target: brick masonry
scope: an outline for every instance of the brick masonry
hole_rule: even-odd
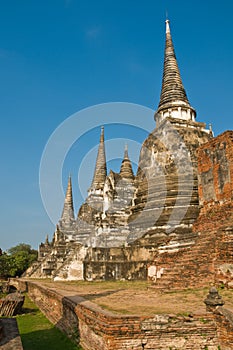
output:
[[[199,185],[199,199],[204,211],[213,205],[220,204],[232,201],[233,197],[233,131],[227,131],[219,135],[200,147],[198,151],[198,163]]]
[[[214,313],[216,324],[217,326],[218,338],[221,345],[221,349],[233,349],[233,313],[226,309],[222,307],[217,307]]]
[[[76,295],[67,295],[68,292],[60,290],[50,289],[37,282],[17,280],[18,289],[27,287],[28,294],[46,316],[58,327],[79,343],[84,350],[156,350],[181,349],[194,350],[201,349],[218,350],[220,345],[221,350],[226,350],[233,349],[229,343],[233,338],[233,314],[222,307],[217,307],[214,312],[208,312],[201,314],[182,316],[172,315],[174,314],[153,315],[155,317],[130,315],[116,315],[108,311],[102,309],[93,303],[82,298]]]
[[[155,254],[154,263],[157,269],[163,269],[162,277],[154,282],[154,288],[163,289],[173,289],[194,288],[215,285],[224,285],[229,288],[233,288],[233,196],[233,131],[227,131],[201,146],[197,151],[198,159],[198,186],[200,206],[200,212],[199,216],[193,225],[193,244],[185,249],[179,249],[175,252],[158,254]]]

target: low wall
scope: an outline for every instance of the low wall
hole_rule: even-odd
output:
[[[204,314],[184,316],[170,315],[153,315],[155,317],[127,315],[116,315],[108,311],[101,309],[99,306],[76,295],[67,295],[68,292],[49,288],[39,283],[30,281],[24,282],[27,286],[28,295],[36,304],[51,322],[71,337],[82,346],[84,350],[151,350],[186,349],[193,350],[197,349],[222,350],[228,350],[232,348],[227,346],[226,335],[233,323],[226,329],[226,318],[221,308],[216,313],[208,312]]]
[[[79,341],[78,328],[78,319],[76,314],[75,309],[79,300],[71,296],[67,297],[55,290],[47,288],[37,283],[27,282],[27,292],[29,296],[33,301],[52,323],[56,325],[59,329],[66,333],[68,336],[72,338],[77,342]]]
[[[214,313],[215,319],[217,326],[218,338],[221,345],[221,349],[227,349],[225,350],[232,349],[233,349],[233,312],[230,311],[222,307],[217,307]]]
[[[111,313],[99,311],[96,307],[88,307],[80,305],[76,310],[79,320],[79,325],[81,344],[85,350],[118,350],[123,349],[134,350],[145,349],[149,350],[166,349],[204,349],[208,347],[208,349],[217,349],[218,343],[216,336],[216,328],[211,315],[201,315],[193,317],[187,317],[171,315],[156,315],[152,317],[124,316],[115,316]]]

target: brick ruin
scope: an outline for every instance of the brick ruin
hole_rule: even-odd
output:
[[[196,121],[196,112],[189,102],[181,79],[170,31],[169,23],[167,19],[163,75],[160,101],[155,115],[156,127],[143,143],[140,154],[137,173],[133,173],[128,151],[126,147],[119,174],[107,169],[105,152],[104,129],[102,128],[93,179],[85,201],[81,206],[75,219],[74,213],[71,178],[69,176],[63,211],[51,243],[48,238],[40,245],[38,261],[31,266],[26,273],[26,277],[39,278],[51,277],[55,280],[66,280],[151,279],[154,288],[182,288],[207,285],[214,283],[223,283],[233,288],[233,224],[233,131],[227,131],[214,138],[211,128],[207,130],[205,123]]]
[[[117,350],[121,349],[134,350],[165,350],[172,349],[177,350],[182,349],[193,350],[197,349],[222,350],[228,350],[232,349],[233,339],[233,313],[224,306],[224,301],[213,286],[210,290],[209,293],[203,302],[207,306],[202,311],[186,314],[155,314],[151,316],[141,315],[120,315],[103,309],[91,301],[80,296],[57,288],[51,288],[42,282],[19,279],[10,280],[18,289],[24,291],[26,290],[29,296],[46,316],[49,320],[86,350]]]

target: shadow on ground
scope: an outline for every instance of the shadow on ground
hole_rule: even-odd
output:
[[[23,345],[24,350],[40,350],[44,349],[55,350],[81,350],[81,348],[74,344],[60,331],[56,328],[54,327],[50,329],[33,331],[29,333],[21,334],[21,337]]]
[[[10,349],[19,350],[23,349],[22,346],[20,337],[18,329],[17,322],[15,318],[1,318],[1,324],[3,328],[3,337],[0,341],[0,345],[1,349],[12,350]]]

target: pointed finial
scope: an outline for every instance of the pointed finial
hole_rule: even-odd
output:
[[[166,24],[166,34],[170,33],[170,25],[169,24],[170,22],[167,18],[165,22]]]
[[[128,145],[126,142],[124,152],[124,158],[128,158]]]
[[[104,126],[101,126],[101,133],[100,138],[100,142],[104,142]]]
[[[214,134],[213,129],[212,130],[212,125],[210,122],[209,127],[209,133],[213,138]]]

